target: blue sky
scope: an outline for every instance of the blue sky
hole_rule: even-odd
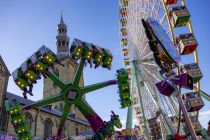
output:
[[[0,52],[10,71],[11,72],[17,68],[29,56],[43,44],[44,44],[56,52],[55,38],[57,34],[57,25],[60,20],[60,11],[64,10],[64,20],[68,27],[68,34],[71,40],[76,38],[97,44],[110,49],[114,56],[112,71],[100,68],[96,69],[85,68],[84,74],[85,78],[85,84],[87,85],[115,78],[116,69],[123,67],[119,41],[118,24],[118,0],[35,0],[30,0],[32,1],[24,0],[16,1],[12,0],[0,1]],[[202,70],[204,76],[201,82],[201,86],[204,91],[210,93],[209,82],[210,84],[210,63],[207,61],[210,60],[209,34],[210,16],[209,8],[210,4],[210,0],[202,0],[202,2],[186,0],[188,8],[191,14],[191,18],[195,34],[199,44],[198,50],[199,56],[199,64]],[[104,120],[108,120],[110,117],[110,111],[113,110],[118,114],[122,120],[126,120],[126,109],[119,109],[120,106],[118,101],[117,86],[112,86],[107,88],[90,93],[87,95],[87,99],[90,104],[95,110]],[[38,100],[42,98],[43,81],[39,81],[34,90],[34,96],[29,98],[33,100]],[[10,77],[8,88],[8,91],[22,96],[21,92]],[[204,117],[201,119],[203,124],[207,122],[208,118],[210,118],[210,112],[207,117],[205,113]],[[201,110],[204,111],[209,109],[210,105],[206,102],[207,105]]]

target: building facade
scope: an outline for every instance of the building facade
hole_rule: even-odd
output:
[[[64,105],[63,101],[50,105],[29,110],[26,114],[28,123],[30,127],[33,136],[37,137],[41,139],[45,139],[50,136],[55,136],[59,123],[59,119],[61,115],[61,111],[63,110]],[[61,14],[61,19],[57,29],[58,33],[56,37],[57,55],[58,59],[61,64],[56,64],[52,70],[61,80],[65,83],[72,80],[78,66],[77,62],[69,57],[69,42],[70,40],[67,34],[67,27],[63,19]],[[5,110],[4,103],[5,100],[16,100],[19,104],[25,105],[33,103],[33,101],[24,98],[8,92],[7,91],[8,77],[9,79],[10,74],[4,62],[0,56],[0,115],[1,119],[0,124],[0,131],[5,132],[10,135],[15,135],[13,127],[9,120],[8,114]],[[65,138],[76,136],[81,133],[88,133],[92,132],[90,125],[80,111],[74,106],[72,106],[71,111],[67,118],[63,132],[62,136]],[[60,92],[60,90],[49,78],[45,78],[43,86],[43,97],[46,98]],[[84,86],[83,75],[80,80],[80,86]]]

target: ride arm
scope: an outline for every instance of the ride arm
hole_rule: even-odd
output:
[[[82,89],[81,87],[81,93],[84,94],[89,93],[89,92],[97,90],[108,86],[117,84],[117,80],[111,80],[107,81],[95,84],[83,87]]]
[[[200,91],[200,95],[207,100],[210,101],[210,95],[209,95],[203,91],[201,89]],[[195,91],[197,91],[197,87],[195,86],[193,87]]]
[[[53,103],[58,102],[62,100],[62,96],[59,92],[59,94],[57,94],[51,97],[44,99],[41,100],[31,104],[27,105],[24,106],[23,109],[24,110],[26,111],[27,110],[38,107],[47,105]]]
[[[66,88],[65,87],[65,84],[54,74],[49,71],[46,72],[46,73],[49,78],[55,83],[56,83],[56,85],[62,89]]]
[[[104,122],[96,113],[85,100],[83,97],[82,97],[80,101],[76,103],[77,108],[78,107],[82,114],[83,114],[90,124],[94,132],[97,132],[104,124]]]
[[[69,114],[69,110],[70,110],[72,104],[66,103],[65,104],[64,108],[63,113],[60,119],[59,126],[58,127],[56,140],[60,140],[61,138],[63,128],[65,124],[67,115]]]
[[[73,81],[73,86],[78,86],[80,81],[84,66],[85,62],[84,58],[83,60],[82,58],[78,67],[75,75]]]

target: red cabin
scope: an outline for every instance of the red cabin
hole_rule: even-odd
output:
[[[128,56],[129,52],[127,48],[123,49],[122,52],[123,56]]]
[[[121,31],[121,35],[123,36],[127,36],[127,29],[126,28],[122,28]]]
[[[164,0],[164,4],[168,5],[175,4],[176,4],[178,0]]]
[[[193,34],[191,33],[187,33],[189,34],[183,34],[179,35],[176,39],[177,45],[179,46],[180,52],[182,55],[186,54],[190,54],[194,52],[196,49],[198,45],[198,44]]]
[[[135,111],[137,115],[141,113],[140,107],[135,107]]]
[[[122,17],[128,16],[128,12],[127,8],[121,8],[120,12]]]

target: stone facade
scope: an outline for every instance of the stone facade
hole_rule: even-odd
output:
[[[32,135],[37,137],[44,138],[44,136],[47,136],[45,129],[46,126],[45,123],[46,120],[50,120],[52,123],[51,128],[48,129],[52,129],[52,135],[55,135],[57,131],[59,123],[59,116],[46,112],[33,109],[26,113],[28,118],[31,129]],[[79,133],[84,132],[90,132],[91,130],[91,129],[88,125],[84,124],[81,124],[77,122],[67,119],[66,124],[65,122],[64,132],[62,136],[66,138],[67,138],[78,135]],[[10,121],[8,122],[7,133],[11,135],[15,135],[14,129]]]

